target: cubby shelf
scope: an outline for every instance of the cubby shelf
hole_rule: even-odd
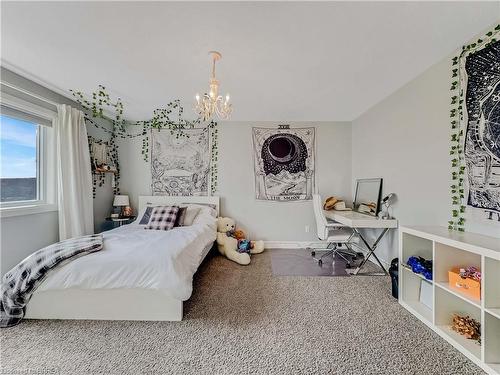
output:
[[[468,296],[468,295],[464,294],[459,291],[454,289],[449,286],[448,282],[437,282],[434,284],[440,288],[464,300],[465,301],[470,303],[479,308],[481,307],[481,301]]]
[[[409,310],[415,315],[417,316],[426,323],[430,323],[432,322],[433,314],[432,310],[423,304],[417,301],[409,301],[404,303],[407,305],[405,307]]]
[[[487,367],[488,365],[494,372],[492,373],[500,373],[500,363],[487,363]]]
[[[500,308],[485,308],[485,311],[490,314],[494,316],[499,319],[500,319]]]
[[[469,233],[454,232],[442,227],[402,227],[400,231],[400,244],[399,303],[489,374],[500,374],[500,239]],[[455,267],[463,267],[471,265],[476,267],[482,271],[481,300],[473,298],[450,286],[448,282],[448,271]],[[468,339],[451,329],[453,314],[469,315],[481,323],[481,345],[476,341]],[[404,262],[411,256],[419,256],[433,260],[433,280],[427,280],[422,275],[414,273]],[[432,305],[428,302],[422,303],[420,299],[420,289],[426,286],[427,296],[431,296],[429,290],[432,286]]]
[[[413,272],[411,268],[406,264],[405,263],[401,263],[402,269],[413,274],[413,275],[431,283],[432,283],[432,280],[429,280],[425,278],[426,277],[421,274],[420,274]]]
[[[481,345],[476,342],[478,341],[470,340],[465,338],[461,335],[451,329],[451,326],[445,325],[437,326],[437,327],[441,334],[452,340],[452,344],[455,343],[461,346],[463,351],[464,350],[474,355],[477,359],[481,359]]]

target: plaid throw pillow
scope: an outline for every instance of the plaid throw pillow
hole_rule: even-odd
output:
[[[145,229],[162,230],[169,230],[173,228],[175,223],[179,208],[178,206],[159,206],[153,208],[148,225],[145,226]]]

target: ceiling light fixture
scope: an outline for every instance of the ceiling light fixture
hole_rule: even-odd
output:
[[[219,82],[216,78],[215,69],[216,62],[222,58],[222,55],[216,51],[210,51],[208,55],[211,55],[213,63],[211,76],[209,84],[210,88],[208,93],[203,94],[203,96],[196,94],[195,112],[205,121],[211,120],[216,114],[221,120],[226,120],[230,117],[232,110],[232,106],[229,102],[230,99],[229,94],[226,94],[225,99],[219,94]]]

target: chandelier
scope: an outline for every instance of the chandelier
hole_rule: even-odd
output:
[[[203,96],[196,94],[195,112],[205,121],[211,120],[216,115],[224,121],[230,117],[232,110],[232,106],[229,102],[230,98],[228,94],[223,98],[219,93],[219,82],[216,78],[215,69],[216,62],[222,58],[222,55],[216,51],[210,51],[209,53],[212,57],[212,62],[213,60],[211,77],[209,83],[210,88],[208,93],[203,94]]]

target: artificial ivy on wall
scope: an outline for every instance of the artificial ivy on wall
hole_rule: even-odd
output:
[[[464,77],[461,76],[460,62],[472,53],[476,52],[489,45],[497,41],[497,36],[500,31],[500,25],[497,25],[494,30],[487,32],[485,36],[470,44],[463,46],[461,53],[452,59],[451,108],[450,107],[451,137],[450,155],[451,157],[451,177],[452,181],[450,188],[452,203],[452,207],[451,218],[448,223],[449,230],[465,231],[465,212],[466,208],[465,185],[466,169],[464,143],[464,127],[460,125],[464,122],[464,111],[466,104]]]
[[[116,143],[111,144],[111,143],[93,137],[88,134],[88,139],[89,149],[91,157],[93,186],[93,198],[97,197],[96,196],[96,191],[98,186],[101,187],[105,184],[106,173],[112,173],[113,183],[112,182],[113,192],[114,196],[120,193],[119,187],[116,183],[120,172],[118,156],[118,148]],[[107,155],[114,170],[110,171],[97,170],[97,163],[93,154],[93,144],[104,145],[107,151]]]
[[[110,135],[110,139],[107,144],[116,156],[112,158],[116,168],[114,193],[119,194],[120,169],[118,158],[118,148],[117,139],[125,139],[142,138],[141,154],[145,162],[149,161],[150,152],[149,145],[149,135],[151,131],[165,129],[169,130],[178,137],[190,137],[182,130],[203,126],[208,127],[211,135],[211,164],[210,168],[211,190],[212,195],[217,189],[218,135],[217,122],[213,121],[203,123],[201,119],[191,120],[184,119],[184,109],[178,99],[167,104],[165,108],[154,109],[152,119],[132,122],[127,120],[123,117],[124,109],[123,103],[119,97],[114,102],[103,85],[99,85],[97,90],[92,93],[91,97],[87,97],[80,91],[70,90],[76,101],[84,108],[85,120],[97,128]],[[104,176],[94,176],[94,198],[96,185],[102,186]],[[100,124],[100,120],[104,120],[111,124],[111,130],[107,127]],[[106,115],[111,111],[112,115]]]

